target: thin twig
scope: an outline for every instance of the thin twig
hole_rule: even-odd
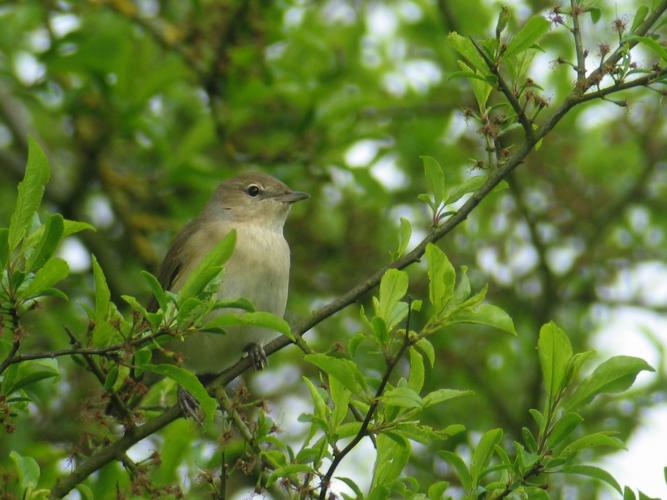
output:
[[[571,15],[573,22],[573,26],[572,31],[574,38],[577,63],[576,67],[577,75],[577,88],[582,87],[586,79],[585,58],[585,54],[583,46],[581,32],[579,22],[579,16],[581,12],[581,9],[578,4],[577,0],[570,0],[571,6]]]
[[[497,64],[493,62],[486,52],[475,39],[471,37],[470,39],[473,44],[480,55],[484,60],[489,69],[497,79],[498,87],[510,104],[524,130],[524,132],[528,141],[532,141],[534,139],[534,135],[532,125],[525,113],[525,112],[518,100],[501,74]]]

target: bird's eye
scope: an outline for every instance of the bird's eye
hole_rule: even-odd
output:
[[[252,184],[247,187],[246,193],[247,192],[249,196],[254,197],[258,196],[261,192],[261,189],[256,185]]]

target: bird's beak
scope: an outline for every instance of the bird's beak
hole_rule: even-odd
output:
[[[289,192],[277,195],[275,198],[278,202],[279,201],[287,203],[292,203],[307,199],[311,196],[308,193],[296,191],[289,191]]]

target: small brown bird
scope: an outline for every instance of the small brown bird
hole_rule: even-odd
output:
[[[189,274],[212,248],[233,229],[237,231],[236,245],[232,255],[225,265],[223,277],[218,293],[220,299],[245,298],[252,302],[257,310],[269,312],[282,317],[285,311],[289,286],[290,248],[283,235],[283,229],[291,204],[309,197],[307,193],[294,191],[274,177],[260,173],[248,173],[224,181],[216,190],[199,216],[185,226],[176,237],[163,262],[159,274],[159,280],[165,289],[177,291],[183,286]],[[228,330],[226,335],[200,332],[187,336],[183,342],[175,341],[169,346],[183,355],[185,366],[198,374],[218,373],[240,359],[244,351],[248,352],[257,368],[262,368],[267,360],[261,345],[272,333],[260,327],[236,327]]]

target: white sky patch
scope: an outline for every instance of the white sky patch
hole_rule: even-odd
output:
[[[87,204],[87,211],[90,215],[91,221],[94,226],[104,229],[110,227],[114,221],[114,214],[110,202],[106,196],[99,194],[91,197]]]
[[[143,16],[150,17],[154,17],[159,13],[160,9],[160,5],[157,0],[138,0],[137,2],[139,11]]]
[[[38,53],[46,51],[50,46],[50,41],[49,37],[48,32],[45,28],[41,28],[33,31],[29,34],[28,42],[30,46],[31,50]]]
[[[381,141],[368,139],[358,141],[348,148],[345,154],[345,160],[348,166],[355,168],[364,167],[370,164],[376,156],[382,143]]]
[[[424,59],[416,59],[403,62],[400,67],[409,83],[410,87],[420,93],[425,93],[432,85],[439,83],[442,79],[442,72],[432,61]]]
[[[67,237],[62,243],[57,254],[67,262],[72,273],[79,273],[89,271],[91,264],[91,259],[88,251],[78,238],[74,237]]]
[[[283,25],[288,29],[294,28],[300,26],[303,20],[305,13],[305,9],[300,6],[293,6],[286,10],[283,16]]]
[[[63,37],[69,33],[79,29],[81,22],[77,16],[72,14],[56,14],[51,17],[50,22],[53,33],[58,37]]]
[[[444,144],[455,144],[467,130],[467,123],[465,118],[461,112],[455,112],[450,115],[450,118],[444,131],[441,139]]]
[[[422,19],[423,15],[422,9],[419,5],[414,2],[410,1],[402,1],[397,7],[397,11],[404,22],[414,23]]]
[[[382,85],[386,91],[394,96],[399,97],[405,95],[407,88],[406,82],[401,72],[396,71],[392,71],[385,74],[382,79]]]
[[[359,487],[364,492],[368,491],[371,483],[372,475],[376,452],[370,439],[367,437],[361,440],[356,447],[352,449],[342,462],[336,471],[335,477],[346,477],[352,479]],[[344,483],[334,478],[331,484],[331,492],[337,494],[346,493],[354,496],[354,492]],[[329,462],[325,461],[324,472],[328,468]]]
[[[395,155],[386,155],[381,158],[372,166],[370,171],[371,175],[387,189],[391,191],[405,187],[407,180],[405,173],[398,167]]]
[[[156,447],[150,438],[142,440],[135,444],[127,450],[127,454],[133,461],[138,462],[142,461],[150,457],[153,452],[155,451]]]
[[[357,14],[351,6],[338,0],[331,0],[322,8],[321,12],[322,18],[330,24],[337,24],[349,25],[353,23],[357,20]]]
[[[26,85],[32,85],[45,75],[45,67],[36,59],[34,55],[28,52],[21,51],[16,54],[14,62],[14,70],[19,80]]]
[[[601,102],[588,106],[577,118],[577,126],[582,128],[584,130],[589,130],[607,124],[616,120],[623,114],[627,112],[626,108],[622,108],[612,103],[601,101]]]
[[[398,20],[393,9],[382,4],[373,4],[368,8],[366,20],[369,33],[376,37],[381,38],[388,39],[394,36],[398,25]]]

